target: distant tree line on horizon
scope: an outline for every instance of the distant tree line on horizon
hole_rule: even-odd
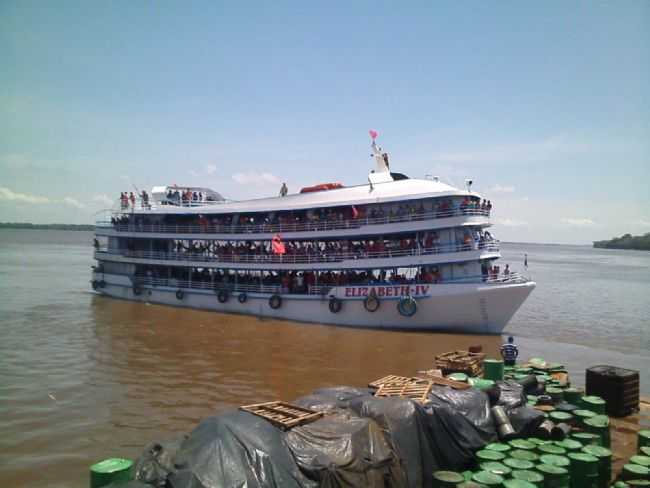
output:
[[[614,238],[610,240],[595,241],[593,245],[596,248],[620,249],[641,250],[650,250],[650,233],[646,233],[644,236],[633,236],[630,234],[626,234],[620,237]]]
[[[17,229],[40,230],[59,230],[82,231],[93,231],[95,226],[86,224],[43,224],[21,223],[14,223],[10,222],[4,223],[0,222],[0,229]]]

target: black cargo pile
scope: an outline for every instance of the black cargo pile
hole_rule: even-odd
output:
[[[234,410],[205,419],[188,435],[177,441],[149,445],[136,463],[134,474],[138,483],[132,486],[149,486],[173,488],[270,487],[432,487],[432,472],[442,469],[462,469],[472,463],[475,451],[497,438],[490,412],[490,401],[486,394],[477,389],[456,390],[445,386],[433,386],[426,407],[408,399],[394,397],[382,398],[373,396],[371,390],[346,387],[320,389],[293,402],[297,405],[325,412],[323,417],[308,424],[283,431],[264,419],[248,412]]]

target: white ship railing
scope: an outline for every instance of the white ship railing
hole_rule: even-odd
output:
[[[481,243],[443,245],[427,248],[405,249],[389,249],[382,251],[356,251],[348,252],[326,251],[313,254],[224,254],[216,255],[205,252],[164,252],[137,250],[98,250],[97,254],[121,255],[128,258],[177,261],[262,264],[266,263],[275,264],[303,264],[340,262],[352,260],[373,259],[386,259],[403,257],[475,251],[477,250],[499,252],[499,241],[489,241]]]
[[[163,233],[186,234],[232,234],[265,233],[300,232],[356,229],[368,225],[377,225],[431,220],[461,216],[482,216],[489,217],[490,211],[482,209],[453,209],[444,211],[417,212],[399,216],[369,217],[353,219],[330,220],[284,223],[232,224],[234,225],[209,223],[202,224],[147,224],[139,222],[115,223],[108,221],[100,221],[96,223],[96,227],[103,228],[111,228],[119,232]],[[143,217],[139,215],[127,214],[129,219],[135,220]]]
[[[251,293],[255,292],[264,293],[281,293],[281,285],[274,285],[234,283],[215,282],[209,281],[185,280],[170,278],[158,278],[143,276],[135,276],[135,284],[157,287],[157,286],[179,288],[195,289],[214,290],[219,290],[224,289],[233,292],[244,292]]]

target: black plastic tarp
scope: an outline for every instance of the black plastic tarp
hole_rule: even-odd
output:
[[[369,389],[345,387],[320,389],[293,402],[299,405],[324,412],[323,417],[308,424],[284,431],[262,418],[247,412],[235,410],[204,419],[187,437],[178,441],[149,445],[136,464],[136,478],[152,486],[176,488],[270,487],[432,487],[432,473],[439,469],[463,469],[473,461],[473,452],[497,438],[490,414],[488,396],[476,389],[458,390],[435,385],[425,406],[408,399],[374,397]]]

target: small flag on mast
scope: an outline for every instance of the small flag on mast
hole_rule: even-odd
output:
[[[374,130],[370,129],[372,130],[369,130],[369,134],[373,141],[378,137],[378,132]]]

